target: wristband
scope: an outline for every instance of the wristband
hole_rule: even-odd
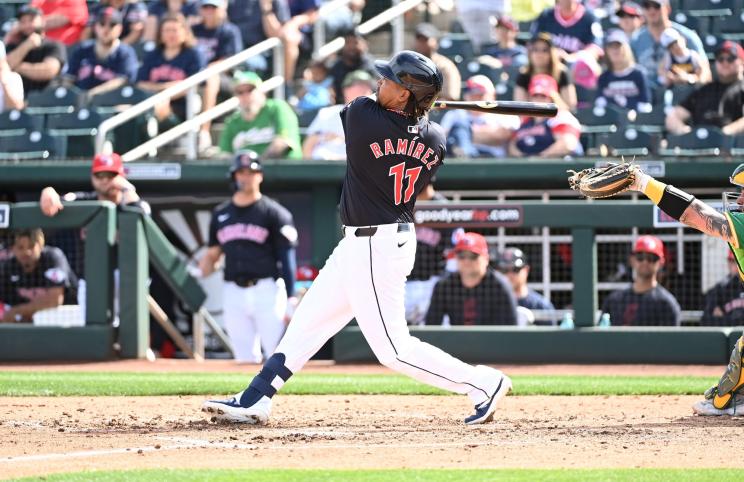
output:
[[[647,178],[642,180],[645,181],[645,185],[642,185],[642,192],[658,206],[667,185],[649,176]]]
[[[679,220],[685,211],[696,198],[692,195],[669,185],[667,185],[663,192],[661,199],[657,204],[661,210],[675,219]]]

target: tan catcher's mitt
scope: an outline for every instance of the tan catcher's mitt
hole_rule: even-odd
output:
[[[626,191],[632,186],[638,174],[639,170],[638,166],[631,163],[609,163],[608,165],[598,168],[588,168],[577,172],[568,169],[569,176],[568,181],[571,189],[578,191],[583,195],[589,198],[601,198],[610,197]]]

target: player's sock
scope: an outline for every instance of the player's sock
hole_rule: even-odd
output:
[[[276,353],[267,360],[262,369],[258,374],[251,382],[248,387],[243,393],[240,400],[240,405],[244,407],[250,407],[260,400],[264,396],[271,398],[293,374],[285,365],[286,358],[284,354],[280,353]]]

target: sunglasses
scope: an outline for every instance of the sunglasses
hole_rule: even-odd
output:
[[[715,60],[720,63],[732,63],[736,61],[737,57],[733,56],[729,56],[723,55],[725,56],[717,56]]]
[[[518,273],[523,269],[519,267],[507,267],[505,268],[500,268],[499,270],[500,272],[505,274],[512,273]]]
[[[457,259],[460,260],[467,260],[472,261],[476,260],[479,256],[478,254],[471,252],[467,251],[463,251],[458,253],[457,254]]]
[[[249,87],[244,87],[237,89],[235,89],[235,94],[239,96],[242,95],[252,93],[255,89],[255,87],[251,86],[247,86]]]
[[[650,253],[634,253],[634,255],[633,255],[637,261],[642,262],[646,262],[655,263],[659,261],[660,257],[654,254]]]
[[[551,49],[547,48],[540,48],[530,47],[529,50],[530,52],[537,53],[549,53]]]
[[[93,174],[93,176],[97,179],[101,180],[108,179],[112,179],[117,176],[117,173],[111,172],[98,172]]]
[[[646,2],[642,5],[644,9],[657,9],[657,10],[661,8],[661,5],[657,3],[651,2]]]

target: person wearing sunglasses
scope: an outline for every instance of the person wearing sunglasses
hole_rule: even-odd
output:
[[[664,265],[665,260],[663,243],[657,236],[645,235],[639,237],[635,243],[629,261],[634,275],[631,287],[612,292],[604,301],[602,305],[602,314],[608,313],[613,326],[679,326],[681,314],[680,305],[671,293],[658,283],[657,276]]]
[[[540,32],[528,42],[528,64],[521,69],[515,81],[514,100],[519,101],[529,101],[528,89],[531,81],[534,76],[541,74],[549,75],[557,82],[559,95],[555,101],[566,110],[574,110],[578,101],[575,86],[570,82],[568,71],[561,61],[557,50],[553,45],[550,33]]]
[[[553,304],[539,293],[528,286],[528,279],[530,271],[530,266],[524,253],[521,249],[514,247],[508,247],[499,253],[497,267],[500,272],[505,275],[512,287],[517,300],[519,313],[521,315],[526,312],[528,318],[534,325],[556,325],[557,321]]]
[[[443,325],[446,316],[450,325],[463,325],[467,326],[484,325],[517,325],[518,321],[516,299],[507,278],[489,265],[490,259],[487,242],[483,235],[473,232],[465,232],[456,243],[454,251],[457,261],[457,271],[438,281],[435,286],[426,318],[426,325]]]
[[[744,132],[744,120],[742,109],[744,102],[744,47],[733,41],[726,39],[716,51],[715,62],[716,79],[699,87],[691,93],[680,104],[675,106],[666,118],[666,129],[673,134],[684,134],[690,132],[693,127],[700,125],[711,125],[720,127],[725,135],[734,135]]]

